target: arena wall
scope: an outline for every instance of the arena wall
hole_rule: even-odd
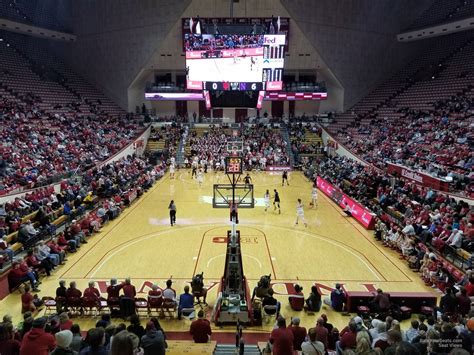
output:
[[[139,1],[129,0],[106,0],[100,1],[84,0],[71,2],[71,13],[70,26],[77,37],[77,42],[60,45],[56,43],[52,47],[75,69],[115,101],[124,109],[128,110],[128,89],[133,80],[160,46],[163,39],[192,0],[168,0],[164,1],[146,0]]]
[[[426,9],[432,4],[434,0],[421,0],[416,2],[408,0],[395,1],[385,0],[374,1],[366,0],[355,1],[345,0],[341,1],[323,0],[316,1],[308,0],[293,1],[289,0],[281,0],[291,17],[300,27],[313,46],[317,49],[324,61],[344,87],[344,109],[349,108],[394,72],[405,64],[408,59],[424,47],[419,43],[414,45],[402,44],[397,41],[396,36],[401,30],[409,25]]]

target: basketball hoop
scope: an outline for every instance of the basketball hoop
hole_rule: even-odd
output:
[[[243,152],[243,141],[239,139],[235,139],[233,140],[229,140],[227,143],[226,149],[228,153],[232,156],[239,156],[237,155]]]

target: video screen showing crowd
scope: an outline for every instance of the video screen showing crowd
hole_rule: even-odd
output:
[[[279,21],[270,21],[265,33],[258,34],[254,31],[247,33],[220,34],[218,29],[214,28],[214,34],[202,33],[198,22],[190,23],[191,33],[184,33],[183,46],[186,54],[186,72],[187,88],[195,90],[244,91],[281,90],[282,86],[285,51],[287,44],[287,35],[279,32]]]
[[[202,35],[186,34],[184,43],[186,52],[186,70],[187,80],[194,82],[262,82],[263,52],[264,35],[230,35],[208,34]]]

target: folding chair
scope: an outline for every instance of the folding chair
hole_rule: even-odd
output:
[[[268,323],[269,323],[272,318],[276,318],[277,313],[278,309],[277,305],[267,305],[263,306],[262,318]]]
[[[110,312],[110,314],[114,314],[114,309],[120,310],[120,299],[117,297],[111,297],[106,300],[107,306],[109,308]]]
[[[174,318],[174,314],[176,311],[177,306],[176,301],[175,301],[172,299],[165,298],[163,299],[162,310],[162,316],[165,317]],[[167,315],[166,313],[167,311]]]
[[[63,312],[63,311],[67,311],[67,302],[66,298],[61,296],[57,296],[55,299],[56,305],[56,312],[59,314]]]
[[[184,308],[182,309],[181,310],[181,316],[187,319],[191,320],[195,318],[195,315],[196,313],[194,308]]]
[[[161,315],[162,313],[163,296],[148,296],[148,313],[151,314],[152,314],[153,311],[156,311],[157,315]]]
[[[43,303],[44,301],[45,311],[44,316],[50,315],[54,313],[56,313],[56,308],[57,304],[55,299],[52,297],[44,296],[46,297],[42,297]]]
[[[83,297],[82,301],[82,305],[83,309],[85,315],[93,316],[97,316],[100,312],[100,300],[96,298],[88,297]]]
[[[143,314],[148,315],[148,301],[144,298],[136,298],[135,301],[135,309],[137,314],[140,315],[140,313],[145,313]]]
[[[82,299],[79,297],[70,297],[69,299],[68,297],[66,304],[69,309],[70,309],[71,313],[80,314],[83,312],[82,307]]]

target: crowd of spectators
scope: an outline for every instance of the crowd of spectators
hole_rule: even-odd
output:
[[[117,216],[124,207],[131,202],[132,197],[137,197],[153,185],[154,181],[163,175],[165,168],[163,164],[155,166],[146,160],[136,156],[128,156],[109,164],[87,170],[77,179],[64,180],[60,186],[60,190],[57,194],[52,187],[38,189],[1,206],[0,213],[0,230],[1,236],[0,255],[12,260],[14,253],[11,246],[16,242],[21,242],[24,249],[30,249],[39,239],[55,236],[56,228],[52,223],[58,214],[66,216],[69,227],[58,236],[57,244],[74,252],[84,239],[80,232],[84,231],[87,235],[99,229],[101,224]],[[76,218],[82,215],[93,206],[97,199],[101,200],[99,207],[96,211],[86,213],[80,224],[76,222]],[[8,235],[17,231],[16,238],[9,240]],[[30,219],[22,218],[34,212],[38,212]],[[46,270],[51,269],[46,265]]]
[[[238,134],[234,136],[231,130],[223,127],[212,127],[202,136],[198,136],[196,131],[190,131],[188,140],[191,151],[188,162],[196,160],[214,168],[215,169],[224,168],[224,159],[229,154],[228,150],[228,143],[235,141],[240,141],[243,145],[243,157],[245,166],[248,170],[257,169],[265,170],[266,167],[274,165],[281,166],[285,166],[289,165],[289,158],[286,148],[286,143],[279,129],[275,129],[265,125],[245,125],[238,130]]]
[[[366,124],[361,124],[360,120],[356,120],[350,128],[338,132],[338,138],[348,149],[368,162],[380,168],[384,168],[387,162],[397,163],[413,169],[426,172],[435,177],[452,178],[455,182],[455,188],[468,196],[474,196],[474,188],[471,180],[474,160],[473,149],[473,113],[474,100],[468,96],[460,94],[449,99],[435,102],[433,111],[412,110],[407,108],[398,110],[400,117],[395,120],[374,115],[365,117],[371,121]]]
[[[290,354],[294,351],[302,351],[303,355],[310,354],[322,355],[333,352],[340,354],[374,355],[385,354],[410,354],[414,355],[437,354],[472,354],[474,342],[474,312],[470,311],[464,314],[440,312],[439,317],[420,315],[418,319],[412,318],[409,329],[401,329],[400,322],[389,315],[382,319],[356,316],[350,319],[347,326],[339,330],[328,321],[328,317],[324,314],[317,320],[314,327],[307,329],[300,325],[300,319],[296,317],[291,319],[291,323],[287,327],[285,318],[281,316],[277,318],[276,324],[270,336],[267,352],[276,355],[283,355]]]
[[[94,327],[89,329],[84,336],[80,326],[69,319],[66,312],[56,315],[34,318],[32,312],[26,311],[23,316],[23,321],[17,325],[13,324],[10,315],[5,315],[0,325],[0,350],[1,354],[40,355],[139,355],[164,355],[167,347],[166,334],[157,317],[151,317],[143,326],[138,316],[132,316],[128,326],[124,323],[113,323],[110,314],[103,314]],[[84,292],[90,291],[89,287]],[[74,292],[80,291],[74,288]]]
[[[346,157],[338,156],[322,158],[316,173],[340,188],[347,194],[354,198],[380,216],[387,214],[392,216],[390,228],[404,228],[408,225],[412,225],[414,230],[413,235],[420,236],[426,229],[432,235],[423,234],[422,241],[428,243],[440,236],[446,239],[454,232],[462,235],[461,239],[456,242],[457,249],[462,247],[471,252],[474,251],[472,244],[474,240],[474,229],[472,225],[474,217],[472,206],[462,200],[457,200],[445,194],[387,174],[373,166],[361,164]],[[442,243],[438,243],[440,248]],[[307,174],[311,173],[308,169]]]
[[[185,47],[186,51],[203,50],[220,50],[224,49],[247,48],[263,47],[264,35],[226,35],[222,34],[210,35],[207,34],[203,35],[199,35],[187,34],[185,37]]]
[[[131,142],[144,127],[141,123],[124,118],[114,118],[106,116],[92,117],[78,115],[72,119],[61,115],[47,116],[36,107],[34,97],[25,105],[21,105],[14,101],[10,101],[6,99],[0,100],[0,135],[3,144],[0,148],[0,193],[10,191],[20,187],[36,187],[50,183],[53,177],[66,176],[71,173],[80,172],[108,158]]]
[[[172,156],[176,155],[177,148],[185,130],[183,126],[175,124],[170,125],[166,125],[159,127],[152,127],[149,139],[149,141],[163,141],[164,143],[163,148],[167,151],[168,155]]]

